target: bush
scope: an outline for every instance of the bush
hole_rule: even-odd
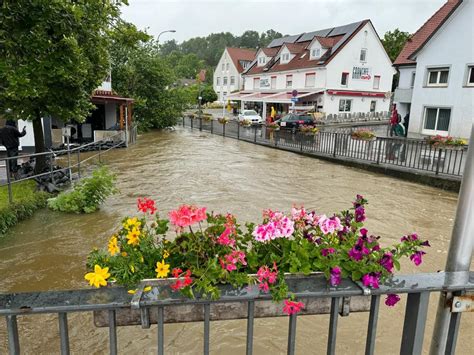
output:
[[[103,166],[93,172],[92,177],[83,179],[74,186],[73,190],[60,193],[57,197],[48,200],[48,207],[53,210],[62,212],[85,213],[91,213],[98,210],[100,204],[108,197],[117,191],[114,185],[116,180],[116,176],[110,172],[108,168]]]
[[[32,181],[28,181],[12,185],[13,191],[13,204],[8,204],[8,192],[7,187],[2,187],[0,190],[0,235],[6,233],[8,229],[14,226],[20,221],[32,216],[37,209],[45,207],[48,196],[47,192],[41,192],[35,191],[36,184]]]

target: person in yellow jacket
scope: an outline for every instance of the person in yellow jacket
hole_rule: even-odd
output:
[[[274,122],[275,120],[276,115],[276,111],[274,107],[272,105],[271,107],[271,114],[270,112],[271,121]]]

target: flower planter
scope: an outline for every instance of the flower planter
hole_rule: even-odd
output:
[[[372,142],[376,140],[376,137],[368,138],[357,137],[351,136],[352,139],[355,140],[363,141]]]
[[[169,286],[175,279],[153,279],[145,281],[143,285],[152,285],[152,291],[139,295],[138,293],[133,296],[133,300],[139,301],[142,308],[150,307],[145,316],[149,318],[149,324],[157,324],[157,304],[162,303],[164,307],[164,323],[198,322],[204,320],[203,299],[188,299],[178,293],[171,290]],[[254,318],[287,316],[282,310],[282,303],[273,302],[270,295],[259,291],[258,286],[246,287],[235,289],[228,285],[222,285],[222,291],[221,302],[211,303],[210,308],[210,320],[221,320],[246,319],[248,315],[248,298],[255,298]],[[343,279],[341,284],[336,288],[329,287],[327,281],[321,273],[315,273],[308,276],[294,275],[290,274],[285,277],[291,288],[296,292],[313,296],[314,298],[300,298],[306,306],[299,314],[306,315],[329,314],[331,307],[331,297],[315,298],[319,294],[328,294],[332,290],[342,289],[346,290],[351,289],[357,290],[359,286],[347,279]],[[346,314],[350,312],[366,312],[370,310],[370,296],[353,296],[345,298],[345,302],[341,302],[340,312]],[[116,310],[116,324],[119,326],[138,325],[142,324],[143,316],[141,309],[129,308]],[[94,323],[96,327],[108,327],[109,318],[108,311],[94,311]]]
[[[464,146],[445,145],[431,145],[432,149],[437,149],[450,150],[461,151],[468,148],[467,147],[467,146],[462,145]]]

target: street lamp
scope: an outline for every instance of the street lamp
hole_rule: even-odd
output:
[[[175,30],[166,30],[161,32],[160,32],[158,36],[157,37],[157,44],[159,44],[159,40],[161,35],[168,32],[170,33],[174,33],[177,31]]]

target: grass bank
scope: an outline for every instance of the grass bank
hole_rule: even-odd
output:
[[[7,186],[0,187],[0,235],[4,234],[8,229],[15,225],[20,221],[32,216],[34,212],[38,209],[46,206],[46,201],[49,196],[47,193],[36,191],[36,183],[33,181],[25,181],[23,182],[12,185],[13,199],[13,203],[9,205],[8,190]]]

